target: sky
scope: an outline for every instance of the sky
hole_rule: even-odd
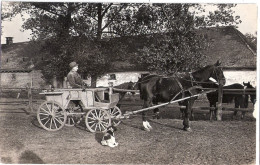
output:
[[[255,35],[256,35],[257,27],[257,15],[258,17],[257,8],[257,4],[255,3],[248,4],[244,3],[240,3],[234,8],[235,14],[240,16],[242,23],[238,25],[238,30],[242,32],[244,34],[249,33]],[[13,37],[13,41],[14,43],[18,42],[22,42],[29,41],[31,31],[28,30],[23,32],[20,30],[22,30],[21,25],[22,27],[23,22],[20,15],[12,19],[12,21],[2,21],[2,27],[1,44],[5,44],[6,42],[5,36],[6,37]]]

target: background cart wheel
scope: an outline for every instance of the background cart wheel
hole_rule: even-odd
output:
[[[100,109],[92,109],[91,111],[90,109],[86,115],[86,119],[85,120],[86,126],[89,130],[91,132],[103,132],[105,131],[107,127],[111,125],[111,121],[110,114],[106,111],[108,110]]]
[[[116,106],[114,107],[109,109],[108,111],[111,117],[111,121],[114,126],[118,126],[121,122],[121,120],[120,119],[116,119],[116,116],[121,116],[122,114],[121,110]]]
[[[64,108],[58,103],[54,101],[45,101],[45,102],[41,104],[41,105],[38,109],[37,113],[37,117],[38,121],[43,128],[49,131],[56,131],[62,128],[65,124],[67,117],[67,115]]]
[[[66,121],[65,125],[70,127],[74,126],[77,122],[77,124],[83,119],[83,115],[77,115],[75,114],[71,115],[68,113],[79,113],[83,112],[83,110],[82,106],[81,106],[79,101],[70,101],[70,102],[67,107],[66,110],[66,112],[68,112]]]

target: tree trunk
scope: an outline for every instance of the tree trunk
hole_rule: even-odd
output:
[[[97,36],[97,40],[100,41],[102,37],[102,5],[100,2],[98,5],[98,23]]]
[[[97,77],[98,76],[91,76],[91,87],[94,88],[96,87]]]

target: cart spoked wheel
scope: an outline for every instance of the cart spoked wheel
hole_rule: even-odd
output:
[[[117,126],[121,123],[121,120],[120,119],[116,119],[117,116],[121,116],[122,114],[121,110],[116,106],[115,107],[108,109],[108,111],[111,117],[112,125]]]
[[[91,111],[90,109],[86,115],[86,119],[85,120],[86,126],[89,130],[91,132],[102,132],[106,131],[106,128],[111,125],[111,119],[109,113],[108,114],[107,110],[101,109],[92,109]]]
[[[78,113],[82,113],[83,111],[83,109],[79,102],[73,101],[71,101],[68,105],[66,109],[66,112],[68,112],[67,117],[67,119],[65,125],[71,127],[75,125],[75,124],[79,124],[82,119],[83,119],[83,115],[75,114]]]
[[[45,102],[41,104],[41,105],[38,109],[37,113],[37,117],[38,121],[42,127],[46,130],[51,131],[56,131],[62,128],[65,124],[67,117],[67,113],[66,113],[64,108],[58,103],[54,101],[45,101]]]

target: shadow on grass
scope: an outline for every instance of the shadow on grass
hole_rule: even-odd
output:
[[[41,129],[43,129],[40,125],[36,116],[35,115],[31,116],[32,120],[31,121],[32,125],[33,125],[38,128]]]

